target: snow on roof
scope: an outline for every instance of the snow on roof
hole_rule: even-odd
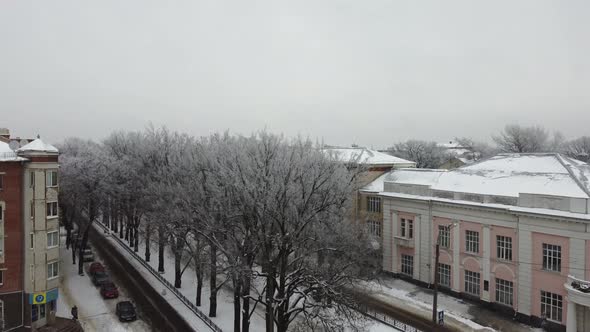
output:
[[[340,161],[345,162],[361,163],[368,165],[394,166],[394,165],[406,167],[412,167],[416,163],[381,152],[364,148],[339,148],[324,148],[323,151],[328,154],[330,154]]]
[[[40,138],[38,138],[26,145],[16,150],[18,152],[22,152],[31,151],[40,152],[59,153],[58,149],[51,145],[42,141]]]
[[[488,159],[446,172],[437,171],[421,172],[406,170],[399,170],[390,172],[386,182],[390,182],[423,185],[428,185],[434,190],[514,197],[519,197],[519,193],[562,196],[580,198],[590,198],[590,166],[576,161],[572,161],[558,154],[501,154]]]
[[[27,160],[24,158],[18,157],[15,151],[14,151],[10,148],[9,144],[4,142],[0,141],[0,161],[18,161]]]

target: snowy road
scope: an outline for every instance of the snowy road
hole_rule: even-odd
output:
[[[141,312],[138,313],[138,320],[128,323],[124,323],[120,322],[115,314],[115,306],[118,301],[130,299],[127,291],[121,287],[121,283],[115,278],[112,279],[119,288],[119,299],[103,300],[98,289],[92,283],[88,275],[80,276],[78,274],[77,265],[72,264],[71,255],[71,251],[65,249],[65,236],[62,235],[60,245],[60,295],[58,299],[57,312],[57,316],[67,318],[71,318],[70,310],[73,305],[77,305],[79,312],[79,319],[83,327],[86,332],[101,331],[123,331],[140,332],[153,330],[143,318]],[[101,260],[97,256],[97,262]],[[108,266],[105,267],[109,270]]]

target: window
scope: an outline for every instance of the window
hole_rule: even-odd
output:
[[[377,212],[377,213],[381,212],[381,198],[379,197],[368,197],[367,200],[367,211],[370,212]]]
[[[563,299],[561,295],[551,293],[545,291],[541,291],[541,315],[545,317],[550,320],[560,322],[562,321]]]
[[[0,222],[4,221],[3,220],[3,208],[1,204],[0,206]]]
[[[49,263],[47,266],[47,278],[49,279],[53,279],[58,277],[59,275],[59,271],[58,262],[52,262],[54,263]]]
[[[39,315],[40,319],[41,319],[45,318],[46,314],[45,309],[46,309],[45,304],[39,304],[39,310],[40,314]]]
[[[442,286],[451,287],[451,266],[446,264],[443,264],[439,263],[438,271],[439,277],[439,284]]]
[[[34,249],[34,233],[30,233],[30,249]]]
[[[413,237],[413,221],[414,220],[401,218],[400,223],[400,233],[402,237],[406,237],[410,239],[414,238]]]
[[[3,285],[3,272],[4,271],[0,270],[0,286]]]
[[[513,282],[501,279],[496,278],[496,302],[509,306],[513,306]]]
[[[52,232],[48,232],[47,235],[47,246],[48,248],[57,247],[59,244],[59,235],[58,231],[54,231]]]
[[[35,175],[34,171],[31,171],[29,176],[29,180],[30,188],[34,188],[35,180]]]
[[[369,233],[370,234],[374,236],[381,237],[381,222],[377,220],[368,220],[367,223],[367,225]]]
[[[466,233],[466,250],[467,252],[478,253],[479,251],[479,233],[480,232],[467,230]]]
[[[3,176],[4,175],[0,174],[0,191],[4,190],[3,189]]]
[[[48,202],[47,205],[47,218],[59,216],[58,215],[58,206],[57,202]]]
[[[3,252],[4,250],[4,238],[1,234],[0,236],[0,256],[1,256],[5,253]]]
[[[402,255],[401,272],[409,276],[413,276],[413,256],[407,255]]]
[[[471,271],[465,270],[465,292],[474,295],[479,296],[480,294],[480,273]]]
[[[450,240],[450,233],[449,226],[438,225],[439,233],[439,243],[441,247],[445,248],[449,248]]]
[[[31,315],[32,319],[32,322],[34,322],[38,320],[38,305],[32,305]]]
[[[4,303],[1,299],[0,302],[0,331],[4,331],[5,327],[4,320]]]
[[[57,185],[57,176],[58,174],[56,170],[51,170],[53,171],[47,171],[46,174],[46,186],[49,187],[56,187]]]
[[[30,217],[33,218],[34,218],[34,202],[35,201],[31,200],[30,205]]]
[[[499,259],[508,260],[512,260],[512,239],[511,237],[501,236],[497,236],[497,258]]]
[[[556,271],[561,272],[561,246],[557,245],[554,245],[543,243],[543,269],[550,271]]]

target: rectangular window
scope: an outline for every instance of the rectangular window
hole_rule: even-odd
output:
[[[543,243],[543,269],[550,271],[554,271],[561,272],[561,246],[557,245],[554,245]]]
[[[4,253],[4,237],[2,236],[0,236],[0,255],[1,257]]]
[[[511,237],[501,236],[497,236],[497,257],[498,259],[507,260],[512,260],[512,239]]]
[[[3,174],[0,174],[0,191],[4,190],[3,189]]]
[[[59,244],[59,235],[58,231],[54,231],[52,232],[48,232],[47,235],[47,247],[50,248],[57,247]]]
[[[45,318],[46,314],[46,310],[45,312],[46,307],[45,304],[40,304],[39,307],[40,311],[39,309],[40,315],[39,313],[40,319],[41,319]]]
[[[369,233],[370,234],[377,237],[381,237],[381,222],[377,220],[368,220],[367,223],[367,225]]]
[[[0,206],[0,222],[4,221],[3,220],[3,208],[1,204]]]
[[[59,273],[59,271],[58,262],[55,262],[47,264],[47,279],[53,279],[58,277]]]
[[[563,299],[561,295],[556,294],[544,291],[541,291],[541,315],[552,321],[560,322],[562,321]]]
[[[438,225],[439,233],[439,243],[441,247],[445,248],[449,248],[450,240],[450,233],[449,226]]]
[[[513,282],[501,279],[496,278],[496,302],[509,306],[513,306]]]
[[[479,232],[475,231],[466,230],[466,251],[468,252],[475,253],[479,253]]]
[[[31,200],[30,205],[30,217],[33,218],[34,218],[34,202],[35,201]]]
[[[401,272],[406,275],[411,276],[413,276],[413,265],[414,259],[413,261],[413,256],[407,255],[402,255]]]
[[[35,175],[34,171],[31,171],[29,176],[29,180],[30,188],[34,188],[35,180]]]
[[[369,212],[373,212],[380,213],[381,211],[381,198],[379,197],[368,197],[367,200],[367,211]]]
[[[32,305],[31,312],[32,322],[34,322],[38,320],[38,305]]]
[[[0,270],[0,286],[3,285],[3,272],[5,271]]]
[[[401,218],[400,223],[400,231],[401,237],[405,237],[411,239],[413,238],[413,221],[414,220]]]
[[[56,202],[48,202],[47,205],[47,216],[48,218],[53,217],[57,217],[58,215],[58,203]]]
[[[46,174],[46,186],[49,187],[56,187],[57,185],[57,180],[58,172],[55,170],[51,170],[53,171],[47,171]]]
[[[451,266],[446,264],[443,264],[439,263],[438,273],[439,275],[439,285],[447,287],[451,287]]]
[[[472,295],[479,296],[480,294],[480,273],[471,271],[465,270],[465,292]]]
[[[30,249],[34,249],[34,233],[30,233]]]

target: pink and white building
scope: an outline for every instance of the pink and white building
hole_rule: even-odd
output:
[[[513,315],[525,322],[538,325],[544,318],[547,325],[557,330],[578,331],[590,331],[590,221],[590,165],[557,154],[502,154],[486,160],[450,171],[444,170],[407,169],[394,170],[381,176],[363,190],[363,196],[372,199],[379,198],[382,214],[383,269],[423,284],[431,284],[434,280],[435,246],[438,240],[440,247],[439,277],[442,288],[461,296],[477,300]]]

